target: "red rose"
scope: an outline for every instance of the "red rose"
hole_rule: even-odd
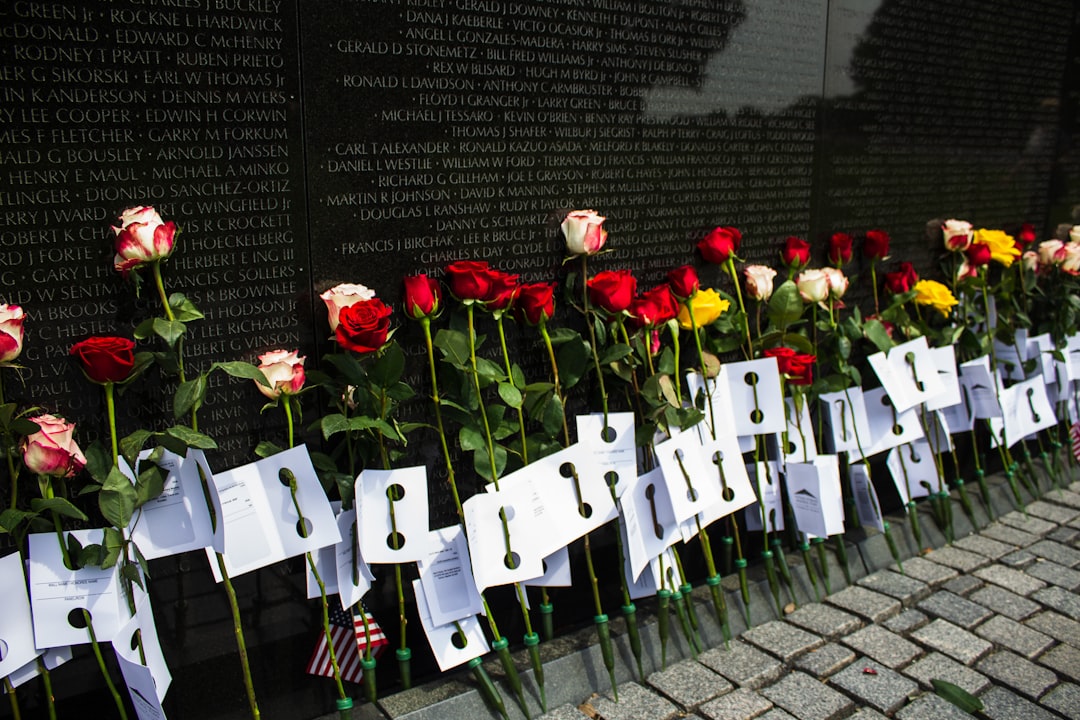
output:
[[[497,271],[490,268],[487,262],[479,261],[456,261],[445,268],[447,282],[451,294],[458,299],[464,301],[475,301],[486,302],[492,299],[493,285],[497,280]]]
[[[713,264],[724,264],[738,249],[742,240],[741,232],[733,227],[717,227],[711,231],[699,242],[697,246],[706,261]]]
[[[810,246],[808,242],[797,237],[791,236],[786,238],[783,250],[781,251],[782,261],[785,266],[798,269],[808,264],[810,257]]]
[[[991,250],[988,245],[977,243],[973,243],[964,251],[968,264],[974,268],[981,267],[990,263],[992,256]]]
[[[386,343],[389,333],[392,310],[376,297],[340,309],[339,322],[335,332],[336,340],[343,348],[360,353],[370,353],[378,350]]]
[[[505,273],[494,269],[491,278],[491,289],[488,297],[485,301],[486,308],[492,311],[504,311],[510,308],[519,289],[519,275]]]
[[[550,320],[554,313],[554,283],[534,283],[519,286],[514,303],[515,315],[519,321],[535,326]]]
[[[689,265],[685,265],[669,271],[667,275],[667,279],[672,292],[678,299],[683,300],[690,298],[699,290],[700,286],[699,278],[695,268]]]
[[[881,230],[869,230],[865,236],[865,241],[863,245],[863,252],[866,257],[872,260],[878,260],[887,258],[890,250],[890,236],[885,232]]]
[[[677,317],[679,313],[679,304],[670,287],[666,284],[658,286],[635,298],[631,304],[629,312],[632,317],[632,325],[636,328],[660,325]]]
[[[1033,225],[1029,223],[1024,223],[1014,237],[1014,241],[1017,247],[1022,251],[1030,244],[1036,240],[1036,234]]]
[[[629,308],[636,292],[636,280],[628,269],[615,271],[603,271],[587,281],[587,290],[590,303],[603,309],[613,315],[621,313]]]
[[[134,366],[134,342],[127,338],[108,336],[99,336],[89,338],[73,345],[69,353],[77,359],[87,377],[92,381],[99,384],[123,382],[128,378]]]
[[[887,290],[893,294],[898,294],[910,292],[919,279],[918,275],[915,271],[911,263],[905,261],[900,263],[900,270],[891,272],[885,274],[884,283]]]
[[[406,314],[414,319],[420,319],[433,316],[439,312],[441,304],[441,287],[438,281],[423,274],[418,274],[404,277],[404,296],[403,303]]]
[[[837,232],[830,236],[828,243],[828,258],[831,263],[838,266],[845,264],[850,261],[852,254],[853,239],[851,235],[841,232]]]
[[[788,383],[795,385],[812,385],[812,376],[813,366],[816,360],[816,356],[798,352],[790,348],[784,347],[767,348],[763,352],[764,357],[776,357],[779,371],[786,376]]]

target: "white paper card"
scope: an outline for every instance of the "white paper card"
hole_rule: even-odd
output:
[[[1015,412],[1017,431],[1021,437],[1026,437],[1041,430],[1052,427],[1058,423],[1047,392],[1047,388],[1041,376],[1015,384],[1011,389],[1016,395]]]
[[[360,545],[355,510],[349,510],[340,513],[337,518],[338,527],[342,540],[333,547],[334,555],[336,584],[342,609],[347,611],[361,601],[362,597],[370,589],[374,576],[364,556]]]
[[[171,674],[165,664],[157,639],[157,634],[151,617],[147,628],[146,612],[141,609],[120,628],[113,642],[113,648],[139,720],[151,720],[165,717],[161,704],[171,681]],[[135,637],[141,629],[143,640],[143,647],[148,664],[142,665]],[[144,606],[149,612],[149,603]]]
[[[790,506],[794,514],[796,525],[799,531],[818,537],[827,537],[829,533],[825,523],[821,484],[817,466],[811,463],[799,463],[789,462],[786,466],[785,482]]]
[[[747,531],[757,531],[763,529],[762,518],[762,507],[764,507],[764,515],[767,522],[769,532],[775,532],[784,529],[784,515],[781,494],[781,483],[777,465],[774,461],[756,463],[756,472],[751,465],[749,471],[753,473],[752,481],[756,485],[759,502],[747,508],[745,512]]]
[[[1017,329],[1015,333],[1015,343],[1010,345],[994,339],[994,352],[998,368],[1005,380],[1016,381],[1025,379],[1023,364],[1028,358],[1027,349],[1028,334],[1026,329]]]
[[[990,358],[985,356],[960,364],[960,376],[961,382],[968,391],[968,398],[972,405],[974,417],[979,418],[1001,417],[1003,412],[997,395],[1003,387],[999,375],[990,371]]]
[[[788,397],[785,401],[787,410],[786,433],[786,443],[783,435],[777,435],[777,441],[785,462],[812,462],[817,455],[812,419],[809,410],[809,399],[804,399],[801,403],[801,412],[796,411],[794,398]]]
[[[819,407],[825,411],[825,419],[829,427],[828,437],[823,439],[831,440],[831,451],[836,452],[850,452],[861,458],[862,451],[870,449],[874,444],[867,415],[862,388],[852,387],[844,391],[822,394],[819,398]]]
[[[723,377],[709,378],[706,382],[701,374],[696,372],[688,372],[685,377],[692,401],[696,406],[701,406],[704,418],[701,430],[710,438],[722,432],[729,422],[733,412],[732,401],[727,383],[723,381]],[[713,426],[714,420],[717,427]]]
[[[109,641],[114,637],[122,622],[127,619],[127,610],[123,609],[118,577],[118,565],[107,570],[91,567],[71,571],[64,564],[58,538],[55,533],[35,533],[28,535],[30,556],[29,565],[30,590],[35,644],[38,649],[90,643],[88,632],[82,624],[82,615],[78,610],[86,608],[90,613],[98,641]],[[72,530],[65,535],[72,535],[84,546],[102,541],[103,530]],[[69,614],[80,627],[73,626],[69,621]]]
[[[844,532],[845,511],[843,505],[843,496],[841,486],[839,456],[830,454],[820,454],[814,459],[814,464],[818,469],[822,495],[822,501],[825,512],[825,521],[829,536]]]
[[[973,429],[975,421],[974,406],[970,399],[971,395],[967,386],[962,383],[960,385],[961,402],[945,408],[941,411],[943,415],[951,433],[969,432]]]
[[[604,417],[602,412],[586,415],[579,415],[576,419],[578,442],[584,450],[591,454],[592,460],[607,480],[608,473],[614,473],[616,497],[620,497],[630,479],[637,475],[637,466],[634,419],[633,413],[609,413],[607,428],[604,427]]]
[[[905,504],[914,499],[927,496],[932,492],[937,492],[938,480],[936,467],[928,443],[923,439],[894,448],[889,454],[886,463],[902,500]]]
[[[544,574],[537,578],[529,580],[524,583],[527,587],[568,587],[572,585],[572,572],[568,547],[564,547],[543,558]]]
[[[679,539],[678,524],[675,518],[662,470],[657,468],[638,477],[629,486],[619,501],[627,540],[625,544],[630,565],[631,578],[637,579],[650,561]]]
[[[520,484],[512,487],[505,487],[498,492],[477,493],[463,503],[469,548],[477,589],[482,592],[489,587],[525,581],[543,575],[543,558],[548,553],[537,550],[538,541],[546,534],[547,528],[536,521],[532,509],[534,504],[532,484]],[[508,557],[500,511],[505,515],[513,557]]]
[[[771,434],[783,432],[786,422],[779,369],[775,358],[764,358],[756,360],[722,364],[719,377],[728,386],[733,412],[731,417],[717,417],[718,431],[723,432],[728,422],[733,421],[736,434],[741,436]]]
[[[701,449],[705,464],[711,472],[718,476],[720,487],[720,496],[718,501],[693,518],[687,520],[680,524],[679,529],[684,543],[690,542],[697,534],[699,526],[704,529],[717,520],[755,503],[757,499],[750,481],[740,448],[732,434],[721,433],[717,440],[711,441]]]
[[[954,346],[948,345],[941,348],[933,348],[928,351],[942,388],[940,392],[926,399],[925,406],[927,410],[938,410],[955,405],[962,402],[959,378],[959,372],[956,362]]]
[[[1067,373],[1054,357],[1055,344],[1050,334],[1046,333],[1028,338],[1027,352],[1029,358],[1035,358],[1037,362],[1029,377],[1042,376],[1047,385],[1056,385],[1067,380]]]
[[[413,580],[413,589],[416,597],[418,614],[427,639],[441,671],[445,671],[487,653],[488,648],[480,621],[475,615],[440,625],[434,621],[431,615],[429,599],[420,580]]]
[[[929,433],[926,438],[935,454],[943,454],[951,451],[954,447],[952,440],[952,429],[948,423],[948,419],[944,411],[925,412],[922,419],[925,428]]]
[[[45,651],[41,659],[47,669],[51,671],[68,661],[72,659],[72,649],[69,645],[63,647],[51,648]],[[40,671],[36,659],[9,673],[8,678],[11,682],[13,687],[17,687],[39,675]]]
[[[889,349],[888,353],[876,353],[868,358],[869,363],[874,370],[899,413],[920,405],[930,398],[942,392],[942,385],[924,335]]]
[[[425,465],[388,470],[368,469],[361,472],[355,483],[355,493],[360,531],[360,542],[369,563],[402,563],[418,561],[427,557],[429,536],[427,475]]]
[[[432,531],[428,543],[429,552],[427,557],[417,563],[420,581],[423,585],[428,604],[427,608],[434,625],[438,626],[483,612],[483,604],[474,581],[468,553],[467,539],[461,524]]]
[[[338,593],[336,559],[337,546],[326,546],[311,554],[320,577],[324,584],[327,596]],[[322,598],[318,583],[309,563],[305,562],[306,591],[308,599]],[[339,532],[341,531],[340,518],[340,508],[342,504],[340,501],[331,501],[331,507],[339,522]],[[349,536],[343,535],[343,544]]]
[[[38,657],[40,651],[35,647],[30,602],[27,592],[26,579],[23,562],[19,553],[15,552],[0,559],[0,632],[0,676],[7,676]]]
[[[720,487],[718,475],[714,468],[706,465],[697,433],[687,432],[675,435],[670,439],[653,447],[660,466],[676,521],[682,522],[700,513],[720,500]]]
[[[881,514],[879,501],[874,487],[867,472],[865,465],[861,464],[851,464],[849,468],[849,476],[851,481],[857,514],[861,525],[874,527],[884,533],[884,521]]]
[[[209,485],[211,475],[201,451],[190,451],[187,460],[166,450],[158,464],[167,473],[162,493],[139,510],[132,524],[131,538],[147,560],[213,546],[215,538],[199,474],[200,460]],[[140,464],[147,461],[151,451],[145,451],[139,455]],[[215,515],[220,518],[220,507],[215,504]],[[211,492],[211,503],[217,496]]]
[[[925,437],[916,410],[911,409],[898,413],[891,404],[891,397],[885,393],[884,388],[877,388],[864,393],[867,416],[869,421],[873,444],[867,452],[867,457]],[[861,459],[855,451],[848,455],[853,460]]]

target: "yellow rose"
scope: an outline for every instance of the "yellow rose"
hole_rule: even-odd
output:
[[[946,286],[939,282],[931,280],[920,280],[912,287],[916,293],[915,300],[916,304],[932,306],[947,317],[950,313],[952,308],[958,304],[957,300]]]
[[[1021,251],[1017,248],[1013,237],[999,230],[978,229],[975,234],[974,243],[986,245],[990,250],[992,259],[1006,267],[1010,267],[1014,260],[1020,257]]]
[[[702,327],[713,323],[729,308],[730,302],[720,297],[714,289],[708,288],[703,288],[688,302],[693,312],[693,318],[697,327]],[[686,304],[681,304],[678,320],[679,324],[684,330],[693,328]]]

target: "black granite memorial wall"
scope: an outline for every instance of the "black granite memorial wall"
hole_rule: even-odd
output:
[[[925,221],[954,215],[990,227],[1032,222],[1040,232],[1069,221],[1077,195],[1077,16],[1070,0],[1007,1],[835,0],[16,0],[0,4],[0,301],[22,305],[29,316],[22,383],[6,383],[7,398],[48,408],[80,422],[80,441],[101,437],[102,401],[66,357],[70,344],[96,333],[126,334],[156,306],[154,289],[145,285],[138,300],[112,266],[110,218],[130,204],[151,204],[181,227],[180,249],[166,267],[169,290],[187,293],[206,313],[186,344],[190,364],[253,358],[266,348],[299,347],[312,366],[330,345],[318,291],[342,281],[366,284],[389,301],[398,299],[401,275],[424,270],[438,277],[451,261],[478,258],[533,282],[565,275],[557,223],[567,209],[592,207],[608,217],[612,251],[596,267],[631,267],[646,288],[692,257],[693,242],[716,224],[740,227],[747,259],[774,264],[779,240],[882,228],[893,234],[895,251],[928,272],[938,251],[925,245]],[[166,707],[173,717],[241,717],[245,709],[225,606],[199,554],[154,563],[155,610],[175,679]],[[238,579],[249,643],[258,657],[256,683],[266,716],[312,717],[327,710],[329,687],[302,672],[318,629],[298,563],[285,563]],[[248,383],[221,380],[212,387],[200,418],[221,447],[211,462],[220,469],[251,460],[256,443],[277,427]],[[121,432],[163,421],[171,388],[149,385],[121,398]],[[87,671],[60,691],[76,705],[97,685]],[[447,504],[434,499],[434,516],[446,517]],[[420,678],[434,666],[419,658]]]

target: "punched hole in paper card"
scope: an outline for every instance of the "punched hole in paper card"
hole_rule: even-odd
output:
[[[454,631],[451,636],[450,639],[451,644],[458,650],[464,649],[468,645],[468,641],[463,632],[459,629]]]
[[[693,488],[691,480],[683,463],[684,454],[682,448],[676,448],[673,454],[673,456],[683,475],[687,485],[687,491],[686,495],[689,502],[696,502],[699,497],[697,491]]]
[[[834,404],[838,409],[841,428],[841,434],[842,440],[846,441],[848,440],[846,406],[845,401],[841,399],[834,400]]]
[[[89,610],[82,608],[74,608],[68,613],[67,620],[70,626],[77,629],[85,629],[87,626],[87,620],[90,619],[92,623],[92,616]]]
[[[402,501],[405,497],[405,487],[398,483],[392,483],[386,487],[386,495],[389,501],[393,502]]]
[[[521,563],[520,556],[515,552],[512,551],[505,554],[503,562],[506,568],[510,570],[515,570],[520,567]]]
[[[313,529],[311,521],[306,518],[299,519],[295,526],[296,531],[299,537],[304,538],[310,537]]]
[[[2,639],[0,639],[0,662],[6,659],[8,655],[8,644]]]
[[[1041,422],[1041,417],[1035,409],[1033,399],[1035,392],[1033,388],[1029,387],[1026,392],[1026,396],[1033,418],[1033,422],[1037,423]]]
[[[798,449],[797,445],[789,439],[786,443],[786,449],[785,451],[786,455],[794,455]]]
[[[393,550],[400,550],[404,547],[406,540],[405,536],[399,532],[392,532],[387,535],[386,543],[388,547]]]
[[[602,441],[609,444],[615,442],[618,436],[617,432],[614,428],[607,426],[602,429],[600,435]]]
[[[721,490],[721,497],[726,502],[731,502],[735,496],[735,492],[728,486],[724,472],[723,465],[723,452],[718,450],[713,453],[710,460],[718,467],[722,489]]]
[[[618,472],[613,470],[609,470],[604,474],[604,478],[609,487],[612,487],[618,484],[619,476]]]
[[[663,527],[659,522],[657,508],[655,502],[656,488],[654,484],[650,483],[646,488],[644,494],[645,498],[649,501],[654,534],[657,539],[663,539]]]
[[[917,373],[916,356],[914,352],[907,352],[904,357],[906,363],[910,367],[914,384],[916,388],[919,392],[925,392],[925,385],[919,378]]]

